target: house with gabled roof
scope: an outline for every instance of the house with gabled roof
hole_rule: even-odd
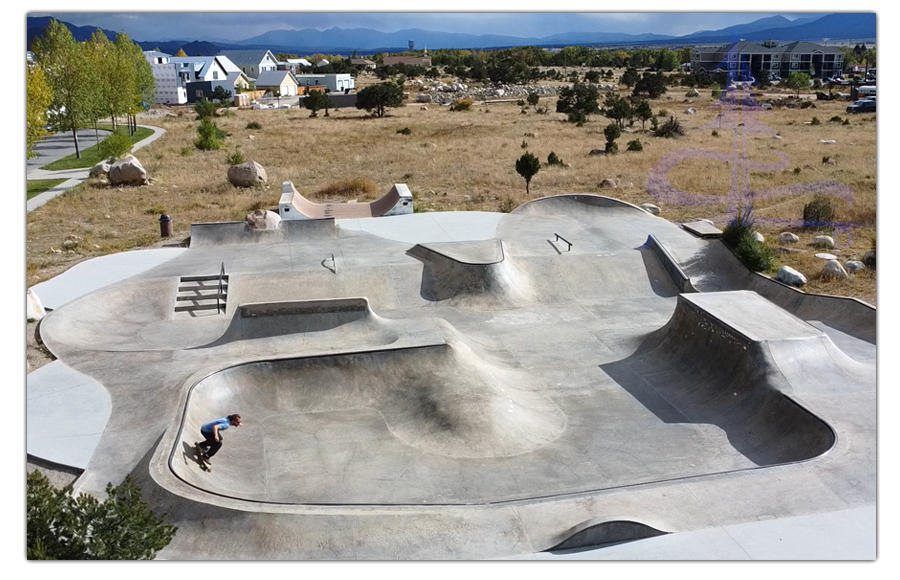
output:
[[[251,79],[257,79],[262,72],[277,70],[278,61],[272,52],[266,49],[255,49],[251,50],[232,50],[220,51],[219,56],[223,56],[228,58],[232,62]]]
[[[282,97],[297,96],[298,81],[290,71],[282,70],[275,70],[261,72],[256,81],[256,89],[259,90],[271,91],[273,95]]]
[[[796,42],[781,46],[776,41],[770,40],[759,44],[745,41],[741,41],[716,48],[694,47],[691,52],[691,69],[695,74],[703,71],[712,72],[717,69],[726,70],[731,78],[744,78],[756,71],[761,71],[787,78],[791,73],[805,73],[817,78],[832,76],[840,72],[843,66],[843,52],[835,47],[829,47],[809,42]]]

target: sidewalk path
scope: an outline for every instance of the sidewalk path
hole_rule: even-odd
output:
[[[81,183],[88,178],[89,168],[54,171],[41,170],[35,163],[30,163],[33,159],[28,162],[26,180],[35,180],[67,178],[67,181],[36,196],[27,200],[26,209],[28,213],[43,205],[48,201]],[[144,125],[138,126],[152,130],[153,134],[134,145],[132,153],[161,137],[166,131],[162,128]],[[57,157],[53,154],[46,154],[39,158],[41,167],[75,152],[74,147],[69,152]],[[47,145],[52,149],[63,151],[58,139],[61,133],[48,138],[52,141]],[[93,140],[93,130],[90,130],[90,135],[88,139],[79,134],[79,139],[84,139],[86,143]]]

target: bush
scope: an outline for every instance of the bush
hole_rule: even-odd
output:
[[[203,99],[194,104],[194,111],[198,114],[198,119],[202,119],[212,117],[217,109],[218,108],[216,104],[207,100]]]
[[[563,161],[554,153],[556,152],[551,151],[547,159],[547,165],[564,165]]]
[[[739,206],[737,215],[723,228],[722,239],[723,243],[732,248],[736,248],[746,231],[752,231],[754,217],[751,206],[743,211]]]
[[[814,116],[811,121],[811,125],[816,126],[821,125],[821,122],[818,118]]]
[[[527,97],[527,103],[532,106],[536,106],[539,102],[540,96],[538,93],[534,92],[529,92],[528,96]]]
[[[99,152],[104,159],[113,158],[122,158],[130,152],[132,147],[131,139],[127,135],[120,133],[111,133],[98,144]]]
[[[384,82],[379,84],[366,87],[358,91],[356,105],[356,109],[365,109],[377,117],[383,117],[387,107],[395,108],[402,107],[404,97],[403,92],[403,88],[395,83],[389,82]]]
[[[717,87],[712,89],[711,93],[711,97],[715,99],[720,97],[721,95],[721,90]]]
[[[207,117],[202,119],[197,129],[198,138],[195,142],[195,146],[199,149],[204,150],[217,150],[221,148],[223,144],[223,140],[227,134],[218,127],[211,117]]]
[[[525,179],[526,183],[526,193],[530,194],[530,182],[533,176],[537,174],[540,168],[540,162],[538,158],[526,151],[516,162],[515,166],[517,173]]]
[[[804,101],[800,103],[799,108],[801,109],[816,108],[816,106],[813,102],[808,100],[804,100]]]
[[[627,151],[643,151],[643,147],[641,142],[637,139],[629,141],[627,145]]]
[[[654,135],[658,137],[671,138],[676,138],[685,134],[683,127],[675,117],[670,117],[664,124],[660,126],[654,131]]]
[[[527,141],[523,139],[522,144],[521,142],[520,146],[522,149],[527,149],[528,145],[528,143]]]
[[[41,472],[34,471],[27,476],[27,538],[26,551],[28,560],[128,560],[153,559],[158,551],[166,547],[174,537],[177,530],[175,526],[165,523],[165,515],[158,517],[151,511],[141,497],[140,490],[128,476],[121,486],[114,487],[111,483],[106,487],[107,498],[103,503],[86,493],[73,497],[71,489],[55,489]]]
[[[742,235],[735,251],[738,258],[743,263],[750,269],[756,272],[768,270],[776,265],[776,260],[774,252],[770,247],[763,243],[756,240],[754,232],[748,229]]]
[[[397,130],[398,135],[399,134],[405,135],[409,135],[413,132],[407,127]]]
[[[456,100],[449,108],[452,111],[464,111],[469,110],[474,102],[473,99],[465,98]]]
[[[526,105],[526,101],[522,99],[518,99],[516,103],[518,107],[525,107]]]
[[[820,224],[833,221],[834,215],[834,209],[830,198],[824,195],[816,195],[810,203],[804,205],[803,212],[803,218],[806,227],[818,227]]]
[[[711,135],[713,137],[718,137],[719,135],[718,131],[716,130],[712,130]]]
[[[829,119],[829,122],[834,123],[842,123],[843,121],[843,119],[839,116],[836,115]]]
[[[377,186],[371,181],[367,179],[357,178],[353,179],[345,179],[333,182],[316,191],[316,197],[351,197],[363,195],[375,195],[378,191]]]
[[[847,126],[845,125],[850,125],[850,123],[848,119],[844,119],[842,123],[842,125]]]
[[[664,109],[660,109],[657,115],[659,117],[666,117],[670,116],[670,114],[668,110]]]
[[[513,211],[516,207],[515,202],[508,195],[499,201],[498,209],[502,213],[509,213]]]
[[[262,129],[262,128],[261,124],[255,121],[252,121],[247,124],[246,129],[254,130],[258,130]]]
[[[245,162],[246,160],[242,153],[237,149],[235,152],[228,156],[227,160],[228,164],[232,166],[239,165]]]

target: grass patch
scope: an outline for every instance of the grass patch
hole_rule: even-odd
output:
[[[53,171],[86,168],[92,167],[104,159],[97,144],[81,151],[81,159],[77,159],[74,154],[51,163],[40,168],[46,170]],[[138,127],[134,135],[127,136],[127,127],[119,127],[116,132],[128,137],[133,145],[153,134],[152,130],[142,127]],[[101,126],[97,127],[102,130],[112,130],[111,126]]]
[[[46,191],[68,180],[65,178],[61,179],[33,180],[27,182],[27,200]]]

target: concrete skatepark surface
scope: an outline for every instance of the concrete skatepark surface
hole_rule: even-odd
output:
[[[412,236],[416,223],[443,219],[432,214],[377,218],[378,228],[396,230],[396,240],[372,234],[354,220],[286,222],[275,232],[251,232],[242,224],[203,224],[192,227],[191,248],[156,266],[61,305],[41,322],[41,339],[63,363],[103,384],[112,400],[109,419],[76,489],[102,495],[106,483],[133,475],[153,507],[180,528],[161,559],[449,559],[508,558],[550,550],[588,521],[614,544],[616,530],[650,529],[668,534],[865,508],[875,505],[875,309],[857,300],[806,294],[746,270],[718,240],[705,240],[634,206],[599,196],[577,195],[537,199],[508,214],[472,215],[481,225],[471,237]],[[221,315],[174,316],[179,278],[216,274],[223,263],[228,274],[227,303]],[[189,455],[201,423],[237,411],[246,427],[227,431],[212,473],[203,473]],[[447,223],[463,223],[467,215],[447,215]]]

